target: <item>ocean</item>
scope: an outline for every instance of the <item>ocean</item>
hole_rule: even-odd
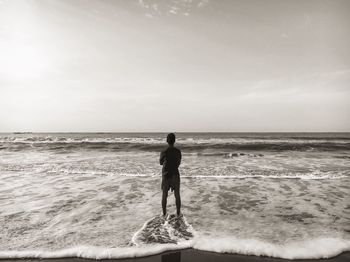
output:
[[[125,258],[155,254],[168,250],[191,248],[216,252],[271,256],[290,259],[331,257],[350,249],[350,133],[177,133],[176,145],[182,152],[182,162],[180,167],[182,208],[183,217],[174,218],[175,208],[174,194],[170,193],[168,200],[169,218],[161,218],[161,167],[159,163],[159,152],[166,147],[164,133],[1,133],[0,141],[0,258],[41,257]]]

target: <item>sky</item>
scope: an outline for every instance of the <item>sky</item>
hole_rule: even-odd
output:
[[[0,132],[199,132],[350,132],[350,1],[330,0],[303,1],[287,0],[248,0],[242,1],[222,0],[10,0],[0,0]]]

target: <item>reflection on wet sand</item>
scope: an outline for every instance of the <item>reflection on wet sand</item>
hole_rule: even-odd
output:
[[[164,262],[180,262],[181,260],[181,251],[177,251],[175,252],[163,254],[161,256],[161,261]]]

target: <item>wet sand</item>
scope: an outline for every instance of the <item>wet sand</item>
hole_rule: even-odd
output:
[[[323,262],[346,262],[350,261],[350,252],[346,252],[339,255],[335,257],[327,259],[316,259],[290,260],[266,257],[251,256],[234,254],[225,254],[210,252],[202,251],[191,249],[184,249],[186,250],[173,251],[151,256],[146,257],[134,258],[123,259],[97,260],[78,258],[71,258],[49,259],[2,259],[1,262],[16,262],[14,261],[23,262],[84,262],[88,261],[91,262],[95,261],[114,262],[181,262],[249,262],[284,262],[288,261],[309,262],[316,262],[314,261]]]

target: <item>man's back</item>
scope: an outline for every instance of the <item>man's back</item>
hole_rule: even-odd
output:
[[[175,198],[176,202],[177,215],[180,215],[181,202],[180,193],[180,177],[178,168],[181,162],[181,151],[173,146],[176,139],[174,133],[169,133],[167,137],[168,148],[161,152],[160,157],[160,165],[162,165],[162,181],[161,188],[163,192],[162,195],[162,203],[163,215],[166,216],[166,209],[168,192],[170,188],[174,193]]]
[[[163,165],[162,171],[162,175],[166,177],[170,177],[175,175],[179,175],[179,171],[178,168],[181,162],[181,151],[173,146],[169,146],[168,148],[161,152],[160,159],[160,164]]]

